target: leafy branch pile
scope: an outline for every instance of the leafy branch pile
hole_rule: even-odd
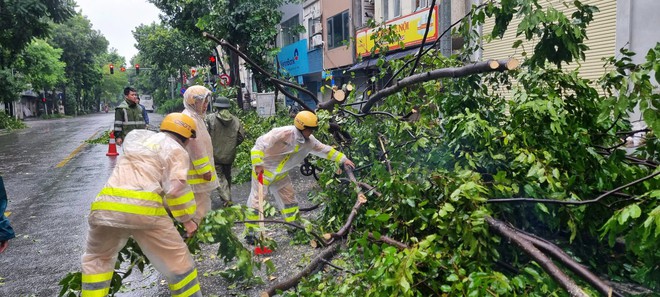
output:
[[[3,112],[0,112],[0,129],[6,129],[10,130],[17,129],[21,129],[26,127],[25,123],[10,116]]]

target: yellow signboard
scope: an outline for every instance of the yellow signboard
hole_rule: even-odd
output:
[[[428,18],[428,14],[431,8],[427,8],[416,12],[412,14],[388,21],[385,25],[394,29],[399,36],[405,47],[421,44],[426,28]],[[372,29],[365,29],[357,31],[356,36],[356,56],[369,56],[374,46],[374,40],[372,39],[377,33],[377,28]],[[437,5],[432,10],[432,15],[430,23],[430,28],[425,42],[434,41],[438,38],[438,22]],[[401,48],[398,41],[388,44],[389,50],[393,50]]]

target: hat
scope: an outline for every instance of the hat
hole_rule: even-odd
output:
[[[218,97],[213,104],[214,107],[219,108],[223,108],[227,109],[230,108],[230,102],[228,98],[224,97]]]

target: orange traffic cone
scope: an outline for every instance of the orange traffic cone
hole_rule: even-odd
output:
[[[116,144],[115,140],[114,131],[111,131],[109,135],[109,147],[106,156],[115,156],[119,155],[116,148]]]

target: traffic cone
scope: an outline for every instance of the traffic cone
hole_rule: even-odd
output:
[[[119,155],[116,148],[116,144],[115,140],[114,131],[111,131],[109,135],[109,147],[106,156],[115,156]]]

